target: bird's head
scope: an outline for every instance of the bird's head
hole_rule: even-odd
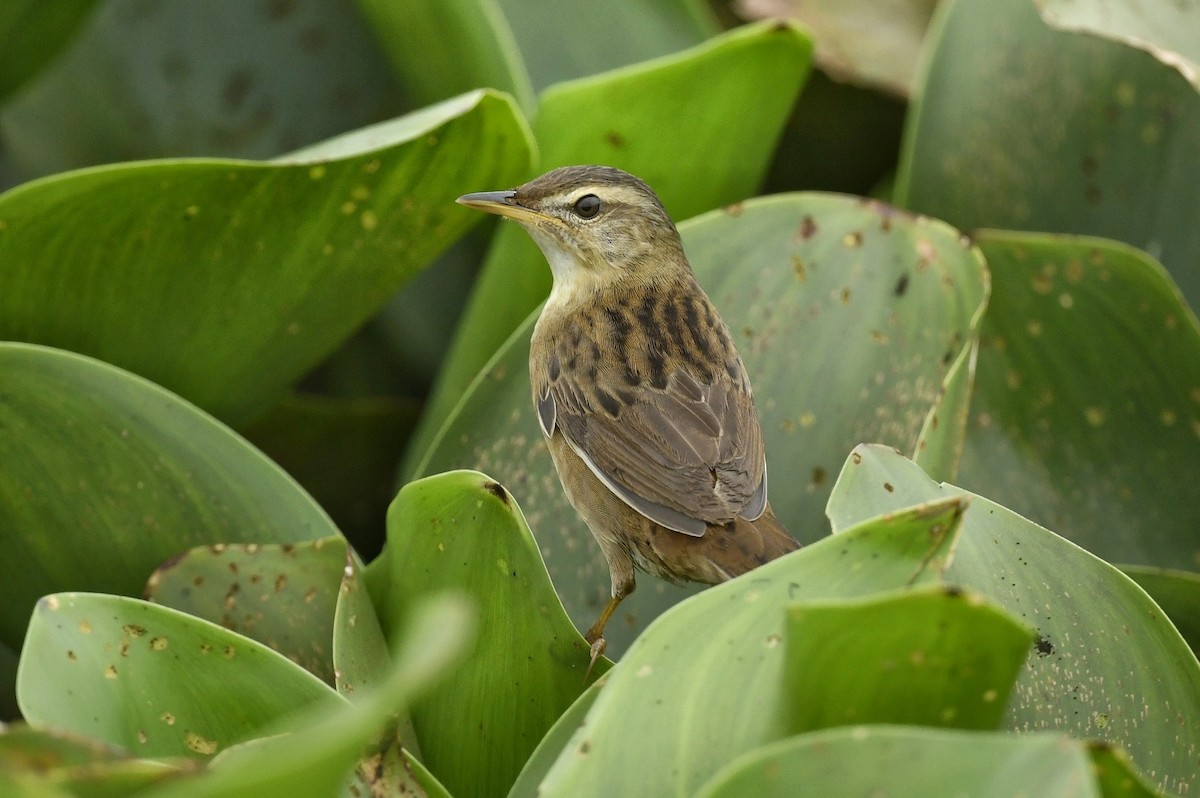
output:
[[[640,179],[618,169],[601,166],[574,166],[555,169],[512,190],[471,193],[457,198],[459,204],[515,220],[525,228],[544,253],[554,275],[554,298],[564,299],[593,292],[613,282],[630,279],[637,281],[671,279],[680,267],[688,269],[676,229],[653,190]]]

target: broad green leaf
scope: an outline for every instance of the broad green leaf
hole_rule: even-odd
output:
[[[1166,65],[1178,70],[1196,89],[1200,91],[1200,8],[1193,4],[1159,0],[1119,0],[1115,3],[1098,0],[1043,0],[1038,5],[1039,11],[1048,24],[1064,30],[1093,33],[1146,51]]]
[[[147,795],[156,798],[182,798],[288,796],[299,798],[326,798],[332,795],[400,795],[425,794],[434,798],[448,798],[448,793],[420,763],[410,757],[405,759],[406,774],[382,770],[379,755],[362,756],[363,750],[377,750],[382,736],[386,745],[394,715],[446,674],[463,655],[474,630],[470,608],[458,597],[444,596],[411,608],[403,640],[398,642],[395,664],[385,680],[354,703],[337,702],[313,709],[290,721],[296,731],[253,740],[219,754],[200,778],[178,782]]]
[[[162,562],[190,548],[206,544],[248,542],[265,543],[310,540],[338,534],[326,515],[291,478],[223,425],[158,386],[106,364],[67,352],[22,344],[0,343],[0,463],[0,560],[0,634],[9,645],[18,648],[36,599],[49,591],[82,590],[138,595],[151,572]]]
[[[399,91],[368,25],[344,0],[250,3],[239,0],[173,0],[167,3],[146,3],[139,0],[109,0],[99,3],[62,53],[0,112],[0,142],[23,179],[109,162],[184,156],[267,158],[400,113]],[[15,41],[0,46],[5,58],[35,49],[34,64],[53,54],[48,43],[34,31],[20,30]],[[41,16],[63,14],[82,0],[35,1]]]
[[[262,643],[332,686],[335,680],[332,647],[335,608],[339,598],[348,554],[347,544],[341,535],[293,544],[218,544],[195,548],[164,564],[151,575],[144,593],[146,599],[208,621]]]
[[[185,775],[192,770],[190,760],[164,761],[135,757],[119,748],[61,731],[31,728],[23,723],[0,729],[0,787],[2,794],[11,798],[44,794],[37,789],[44,789],[47,794],[61,794],[82,798],[118,798],[171,778]],[[16,783],[21,783],[28,792],[17,790]],[[13,778],[13,785],[6,784],[5,778]]]
[[[507,183],[527,170],[529,147],[525,125],[508,97],[478,91],[384,124],[351,133],[270,163],[206,160],[149,161],[81,171],[28,183],[0,196],[0,337],[51,345],[95,356],[150,378],[227,421],[238,423],[250,420],[286,394],[287,388],[374,313],[397,287],[476,221],[452,205],[463,184]]]
[[[897,594],[839,601],[812,601],[791,606],[787,613],[784,683],[790,709],[788,725],[793,734],[835,726],[868,723],[884,723],[986,730],[998,727],[1010,692],[1033,642],[1033,632],[978,596],[945,585]]]
[[[1124,751],[1102,742],[1091,741],[1087,744],[1089,753],[1092,759],[1093,772],[1103,798],[1154,798],[1167,795],[1153,788],[1142,775],[1138,773]]]
[[[726,320],[750,375],[767,443],[772,506],[792,533],[805,542],[825,535],[824,503],[846,452],[863,440],[884,442],[912,453],[932,414],[940,417],[945,437],[932,444],[936,450],[954,452],[955,404],[966,392],[946,392],[942,386],[964,349],[970,347],[986,291],[986,273],[979,254],[947,225],[856,198],[816,193],[758,199],[683,224],[684,244],[698,278]],[[527,362],[531,318],[476,380],[418,474],[468,467],[494,474],[520,500],[568,611],[579,627],[587,629],[607,600],[610,586],[606,563],[583,522],[567,503],[549,457],[530,402]],[[645,576],[638,591],[627,599],[605,633],[612,651],[621,652],[638,631],[686,592]]]
[[[489,87],[510,93],[525,111],[532,111],[535,103],[533,90],[511,30],[496,0],[442,0],[435,2],[420,0],[358,0],[358,6],[375,29],[377,36],[412,104],[425,105],[477,88]]]
[[[771,798],[800,795],[843,796],[864,795],[933,796],[969,795],[973,798],[1011,798],[1016,795],[1043,798],[1098,798],[1103,794],[1096,785],[1084,743],[1055,734],[1042,733],[1023,735],[954,731],[898,726],[858,726],[802,735],[766,745],[739,758],[711,779],[697,794],[698,798]]]
[[[258,736],[268,725],[294,729],[295,711],[310,705],[341,701],[333,690],[303,669],[263,645],[211,623],[163,606],[129,598],[99,594],[57,593],[40,599],[31,621],[18,673],[17,692],[23,715],[33,727],[52,727],[85,735],[147,757],[185,756],[204,759],[231,745]]]
[[[791,18],[804,25],[813,32],[816,44],[815,61],[821,70],[838,81],[882,90],[904,99],[910,94],[917,69],[919,55],[937,0],[765,0],[741,0],[737,5],[738,12],[748,19]]]
[[[993,297],[982,326],[977,388],[959,482],[1052,529],[1109,561],[1186,568],[1200,562],[1200,366],[1200,326],[1161,267],[1146,254],[1109,240],[986,231],[975,237],[992,271]]]
[[[0,12],[0,101],[4,100],[51,61],[67,43],[91,13],[97,0],[76,0],[47,3],[42,0],[9,0]]]
[[[978,340],[974,339],[960,351],[942,383],[942,396],[926,417],[914,450],[914,461],[933,477],[948,480],[956,477],[966,440],[968,416],[974,385]],[[977,330],[978,316],[972,327]]]
[[[481,628],[487,630],[470,655],[431,692],[412,706],[412,717],[425,762],[455,796],[504,794],[542,737],[585,688],[584,675],[589,658],[588,645],[570,623],[550,583],[537,548],[511,493],[481,473],[460,471],[435,476],[405,485],[388,514],[389,539],[385,555],[372,565],[373,595],[389,636],[395,637],[399,612],[427,594],[454,588],[477,598]]]
[[[584,77],[665,55],[699,44],[720,30],[708,5],[702,0],[609,0],[603,3],[562,3],[557,0],[496,0],[512,30],[536,91],[562,81]]]
[[[828,505],[835,532],[868,517],[938,498],[965,497],[972,503],[946,581],[978,592],[1037,629],[1035,644],[1009,703],[1003,725],[1012,731],[1053,730],[1083,738],[1095,738],[1126,749],[1136,766],[1159,789],[1183,795],[1200,779],[1200,727],[1189,720],[1200,716],[1200,664],[1158,606],[1123,573],[1068,541],[986,499],[929,479],[918,467],[888,447],[862,445],[849,458]]]
[[[1121,565],[1121,570],[1147,592],[1164,611],[1194,652],[1200,655],[1200,573],[1141,566]]]
[[[808,73],[811,42],[797,28],[776,24],[744,27],[677,54],[549,87],[543,94],[532,126],[540,147],[539,170],[574,164],[599,163],[625,169],[648,181],[676,220],[754,195],[761,183],[785,120]],[[412,476],[466,389],[501,344],[548,295],[551,273],[537,247],[516,224],[501,225],[471,296],[417,432],[408,449],[405,472]],[[507,188],[508,184],[462,184],[461,192]],[[687,146],[688,159],[679,159],[680,146]]]
[[[956,542],[964,504],[952,499],[865,522],[847,536],[827,538],[674,606],[644,632],[608,676],[606,685],[540,786],[540,796],[690,795],[727,762],[742,753],[789,734],[785,694],[786,608],[798,602],[856,597],[938,581]]]
[[[361,553],[377,552],[383,544],[385,511],[395,493],[394,472],[401,453],[421,411],[418,400],[391,396],[327,396],[311,394],[292,394],[250,425],[238,431],[298,481],[329,514],[335,523]],[[378,360],[357,363],[362,369],[380,368]]]
[[[510,798],[540,798],[539,785],[575,732],[581,725],[600,692],[608,682],[605,676],[592,683],[559,718],[544,736],[525,764],[508,794]]]
[[[940,5],[929,35],[929,49],[908,122],[894,195],[897,204],[943,219],[964,231],[987,227],[1098,235],[1120,240],[1150,252],[1168,268],[1193,306],[1200,306],[1200,226],[1194,225],[1200,179],[1200,94],[1175,70],[1146,53],[1115,42],[1048,28],[1030,0],[950,0]]]

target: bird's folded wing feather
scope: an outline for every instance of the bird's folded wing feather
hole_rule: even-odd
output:
[[[656,389],[646,384],[632,387],[602,378],[588,391],[565,374],[549,386],[547,398],[553,401],[553,421],[572,447],[605,484],[635,509],[663,526],[694,535],[702,535],[707,523],[724,523],[740,515],[752,519],[761,514],[766,504],[763,438],[751,397],[738,382],[723,377],[710,386],[700,382],[683,368],[670,375],[665,389]]]

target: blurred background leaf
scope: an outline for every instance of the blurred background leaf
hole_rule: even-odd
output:
[[[1116,239],[1147,251],[1166,266],[1193,307],[1200,303],[1200,230],[1194,222],[1200,190],[1200,93],[1177,72],[1141,50],[1094,36],[1048,28],[1029,0],[948,0],[940,5],[929,35],[927,58],[908,117],[894,198],[899,205],[943,219],[967,232],[983,227],[1095,235]]]
[[[35,75],[65,47],[87,18],[96,4],[96,0],[69,0],[65,2],[44,3],[39,0],[10,0],[0,11],[0,102],[4,101],[25,82]]]
[[[1110,240],[984,230],[975,236],[992,273],[992,300],[982,326],[976,390],[959,483],[1047,526],[1109,561],[1180,569],[1200,567],[1200,506],[1195,479],[1179,478],[1195,468],[1200,450],[1200,325],[1161,266],[1144,253]]]

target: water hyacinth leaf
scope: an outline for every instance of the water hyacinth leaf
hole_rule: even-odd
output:
[[[131,163],[76,172],[27,183],[0,195],[0,262],[6,290],[0,296],[0,337],[50,345],[94,356],[145,376],[231,423],[247,422],[285,395],[288,387],[371,316],[401,284],[477,221],[452,205],[463,185],[506,184],[527,171],[530,145],[524,122],[509,97],[482,90],[309,148],[273,162],[184,160]]]
[[[673,219],[679,220],[754,195],[764,177],[782,128],[808,73],[812,44],[805,34],[790,25],[760,24],[734,30],[683,52],[553,86],[544,91],[532,124],[540,149],[539,172],[559,166],[594,163],[618,167],[645,179],[656,190]],[[544,258],[525,232],[513,223],[500,226],[457,330],[454,341],[406,457],[405,472],[411,477],[469,385],[502,343],[548,295],[552,278]],[[694,120],[704,107],[727,110],[698,127]],[[511,187],[507,184],[462,184],[460,193]],[[691,154],[685,163],[676,156],[683,141]],[[479,213],[462,209],[462,215]]]
[[[540,92],[554,83],[588,76],[676,52],[700,44],[721,31],[704,0],[611,0],[603,5],[583,4],[564,5],[554,0],[496,0],[510,26],[535,89]]]
[[[1195,653],[1200,654],[1200,574],[1190,572],[1144,566],[1121,565],[1120,569],[1148,593],[1167,615]]]
[[[496,0],[446,0],[442,2],[358,0],[358,6],[375,29],[379,41],[413,104],[425,105],[477,88],[488,87],[511,94],[525,111],[532,111],[535,105],[533,89],[511,30]]]
[[[218,544],[196,548],[161,566],[150,576],[144,596],[149,600],[204,619],[266,645],[333,686],[332,644],[334,615],[347,558],[347,543],[340,535],[296,544]]]
[[[395,491],[394,472],[398,458],[421,412],[418,400],[399,396],[333,396],[293,393],[239,433],[290,474],[308,491],[364,556],[381,548],[384,535],[384,516]]]
[[[1087,745],[1092,761],[1093,772],[1103,798],[1169,798],[1168,794],[1155,788],[1139,773],[1123,750],[1101,742],[1091,741]]]
[[[967,427],[973,392],[979,339],[974,339],[960,351],[942,383],[942,394],[927,415],[914,449],[914,461],[933,478],[951,480],[957,475],[967,436]],[[972,327],[978,328],[978,318]]]
[[[217,421],[159,387],[112,366],[71,353],[24,344],[0,343],[0,372],[5,376],[0,408],[0,512],[0,606],[0,633],[8,644],[18,649],[36,599],[49,591],[77,589],[139,596],[148,576],[161,563],[193,547],[217,543],[276,543],[318,539],[338,534],[326,515],[289,476]]]
[[[339,702],[314,708],[289,721],[296,731],[258,738],[220,753],[198,778],[177,782],[147,795],[153,798],[204,798],[220,796],[295,796],[299,798],[325,798],[331,795],[427,795],[431,798],[448,798],[448,793],[420,762],[406,757],[403,774],[385,770],[377,753],[381,737],[387,741],[395,712],[401,712],[417,696],[449,671],[465,652],[474,631],[472,608],[459,596],[442,596],[410,607],[404,639],[397,641],[395,665],[384,680],[354,703]]]
[[[733,798],[752,795],[762,798],[782,798],[799,794],[826,795],[970,795],[974,798],[1010,798],[1015,795],[1036,795],[1040,798],[1101,798],[1096,786],[1085,744],[1056,734],[1043,733],[1019,735],[889,726],[861,726],[832,729],[794,737],[756,749],[728,765],[697,793],[698,798]]]
[[[0,730],[0,787],[9,787],[3,794],[14,798],[41,795],[35,788],[45,788],[50,794],[72,796],[76,798],[103,798],[132,794],[137,790],[192,772],[191,760],[163,761],[137,757],[117,747],[57,730],[35,729],[23,724],[15,724]],[[5,778],[12,778],[12,785],[5,785]]]
[[[504,631],[485,635],[476,644],[469,657],[426,696],[413,704],[411,713],[425,763],[454,795],[499,794],[507,791],[544,734],[583,691],[589,647],[567,617],[549,579],[536,546],[512,495],[490,477],[472,471],[449,472],[407,484],[400,492],[388,515],[388,552],[372,566],[373,594],[387,633],[394,638],[402,610],[427,594],[453,589],[477,598],[482,629]],[[599,663],[595,673],[603,673],[606,663]]]
[[[91,13],[97,0],[76,0],[64,3],[45,3],[38,0],[12,0],[0,12],[0,100],[4,100],[52,60],[69,41]]]
[[[801,603],[788,608],[784,685],[790,701],[789,727],[794,734],[850,724],[880,723],[985,730],[995,729],[1001,720],[1009,693],[1034,640],[1032,631],[981,598],[953,587],[939,587],[850,601]]]
[[[509,798],[540,798],[539,786],[552,766],[575,732],[583,723],[588,712],[607,682],[604,676],[592,683],[560,717],[545,735],[525,764],[508,794]]]
[[[758,199],[684,223],[680,234],[696,275],[727,323],[750,375],[766,441],[772,506],[796,538],[811,542],[826,534],[824,507],[836,472],[849,450],[863,440],[880,441],[913,453],[932,414],[942,418],[943,438],[926,445],[952,453],[962,444],[951,436],[965,391],[947,391],[944,385],[965,349],[970,347],[986,293],[986,273],[980,254],[943,223],[899,212],[882,204],[839,195],[799,194]],[[418,474],[470,466],[494,475],[520,500],[569,613],[580,628],[588,628],[608,598],[608,569],[587,528],[565,499],[533,412],[528,380],[529,319],[478,377]],[[620,652],[654,616],[689,592],[645,576],[605,631],[612,651]]]
[[[1093,33],[1146,51],[1166,65],[1178,70],[1196,89],[1200,91],[1200,9],[1193,5],[1171,2],[1143,2],[1139,0],[1119,0],[1115,2],[1104,2],[1100,0],[1043,0],[1037,6],[1046,23],[1063,30]]]
[[[1145,254],[1117,242],[1100,239],[983,230],[975,237],[992,271],[993,297],[982,326],[977,383],[959,482],[1044,525],[1109,561],[1187,569],[1200,560],[1200,502],[1196,502],[1196,465],[1200,456],[1200,325],[1161,266]]]
[[[24,717],[35,727],[55,727],[122,747],[140,756],[209,758],[228,746],[257,736],[268,726],[293,724],[296,711],[312,704],[341,701],[333,690],[311,674],[265,646],[210,623],[169,608],[134,599],[100,594],[58,593],[40,599],[30,623],[17,680],[17,696]]]
[[[354,702],[365,700],[372,689],[383,683],[392,667],[392,660],[383,628],[370,597],[364,571],[357,557],[351,556],[347,561],[337,600],[332,641],[334,685],[339,694]],[[402,781],[415,777],[410,761],[421,757],[419,741],[406,708],[395,708],[392,726],[380,744],[378,777],[388,782]]]
[[[1200,192],[1200,93],[1176,71],[1147,53],[1116,42],[1048,27],[1029,0],[956,0],[940,4],[929,34],[928,55],[909,116],[893,198],[899,205],[940,218],[966,231],[982,228],[1030,230],[1104,236],[1144,249],[1162,261],[1194,307],[1200,304],[1200,228],[1193,223]],[[1164,15],[1170,3],[1153,3]],[[1121,3],[1105,3],[1106,14]],[[1196,17],[1194,7],[1182,13]]]
[[[246,3],[239,0],[178,0],[168,3],[146,3],[139,0],[108,0],[96,6],[58,56],[0,111],[0,140],[21,181],[102,163],[182,156],[267,158],[400,113],[399,91],[368,25],[341,0],[309,0],[305,2]],[[14,40],[0,47],[6,59],[39,47],[33,63],[53,54],[35,30],[18,29]],[[87,2],[36,3],[40,17],[62,16]]]
[[[1055,730],[1079,738],[1094,738],[1126,750],[1138,770],[1160,790],[1183,795],[1200,779],[1195,763],[1200,755],[1200,728],[1187,720],[1200,715],[1200,664],[1160,608],[1136,584],[1112,566],[1053,533],[984,498],[929,479],[916,465],[886,446],[860,446],[849,459],[829,503],[830,518],[836,532],[875,514],[898,510],[912,504],[952,496],[970,498],[971,505],[946,581],[976,591],[1036,629],[1034,647],[1009,701],[1002,726],[1015,731]]]
[[[789,735],[785,680],[786,607],[805,601],[831,601],[937,582],[956,543],[964,505],[955,498],[864,522],[845,538],[829,537],[674,606],[648,628],[607,676],[607,683],[540,786],[541,796],[644,795],[689,795],[737,755]]]

